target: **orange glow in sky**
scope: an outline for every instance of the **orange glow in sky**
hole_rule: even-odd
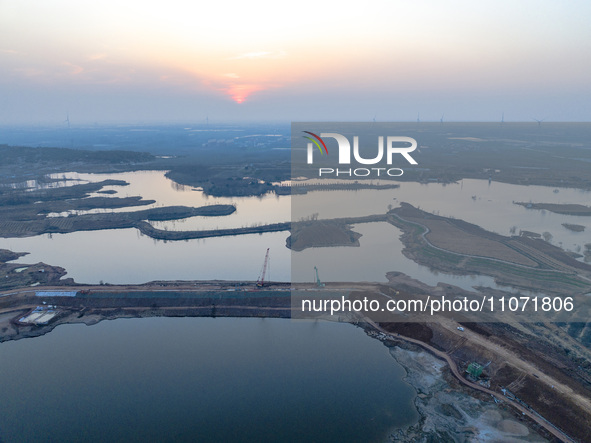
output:
[[[331,118],[347,113],[391,119],[400,114],[410,119],[431,109],[436,121],[444,111],[458,110],[456,118],[475,118],[473,108],[498,116],[503,110],[526,119],[540,112],[540,103],[554,119],[558,110],[578,120],[588,120],[591,58],[580,55],[591,53],[591,30],[585,18],[591,15],[591,1],[522,0],[517,8],[512,0],[479,0],[417,1],[368,0],[368,7],[334,7],[333,1],[301,0],[287,13],[273,0],[202,2],[143,0],[84,2],[73,0],[0,0],[0,96],[5,106],[0,107],[0,122],[51,118],[56,108],[83,109],[88,120],[130,115],[123,103],[139,116],[149,112],[155,115],[163,109],[183,109],[180,103],[190,95],[191,106],[235,112],[235,116],[277,118],[282,111],[310,113],[309,102],[323,96],[325,108],[317,107],[319,113],[330,111]],[[279,98],[290,103],[279,111],[271,110]],[[245,107],[236,105],[251,101],[258,104],[245,113]],[[44,107],[35,102],[44,99]]]
[[[240,104],[244,102],[251,94],[255,92],[263,89],[262,85],[237,84],[231,86],[224,91],[228,95],[237,103]]]
[[[306,63],[302,63],[298,54],[291,55],[285,50],[270,51],[236,52],[230,55],[226,54],[204,54],[197,59],[189,57],[186,53],[168,54],[159,56],[159,66],[167,67],[180,72],[184,72],[195,80],[207,90],[222,94],[239,104],[246,101],[258,92],[285,88],[310,76]],[[169,82],[175,82],[175,77],[170,77]]]

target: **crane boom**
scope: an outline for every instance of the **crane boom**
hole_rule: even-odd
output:
[[[318,288],[323,287],[326,285],[320,281],[318,274],[318,270],[316,266],[314,266],[314,268],[316,276],[316,284]]]
[[[269,252],[270,248],[267,248],[265,257],[262,269],[256,284],[259,288],[260,287],[264,286],[265,282],[265,276],[267,271],[269,258]]]

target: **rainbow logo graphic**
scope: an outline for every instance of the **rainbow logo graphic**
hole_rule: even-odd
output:
[[[317,135],[311,132],[307,131],[302,131],[305,133],[312,135],[315,139],[312,138],[307,136],[302,136],[306,139],[309,140],[315,144],[323,155],[325,152],[327,156],[328,154],[327,148],[323,140]],[[318,140],[322,145],[322,147],[319,145]],[[324,148],[324,152],[322,148],[323,146]]]

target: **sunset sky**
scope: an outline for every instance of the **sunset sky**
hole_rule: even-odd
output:
[[[207,116],[211,122],[317,120],[393,121],[428,120],[477,120],[499,121],[504,111],[506,121],[529,121],[533,118],[561,121],[589,121],[591,117],[591,1],[507,0],[391,0],[337,3],[305,0],[291,3],[272,1],[231,2],[159,1],[0,0],[0,124],[61,124],[68,112],[73,124],[100,123],[203,122]]]

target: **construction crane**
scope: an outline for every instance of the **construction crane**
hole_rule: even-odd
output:
[[[262,269],[256,283],[257,288],[258,287],[263,287],[265,284],[265,277],[267,272],[269,261],[269,252],[270,248],[267,248],[265,257]]]
[[[316,279],[316,286],[320,288],[325,286],[325,284],[320,281],[318,274],[318,269],[316,266],[314,267]]]

